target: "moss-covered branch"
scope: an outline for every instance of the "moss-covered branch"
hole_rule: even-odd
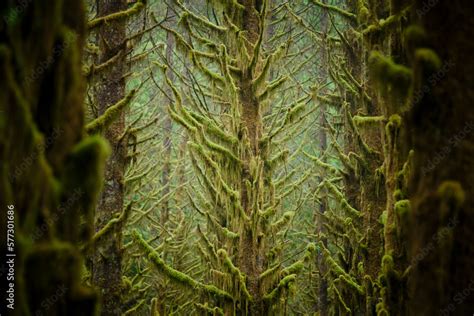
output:
[[[138,0],[134,5],[126,10],[118,12],[108,15],[101,17],[96,18],[91,20],[87,23],[87,28],[92,29],[98,27],[105,23],[120,19],[127,18],[139,12],[144,6],[144,4],[142,0]]]
[[[326,4],[316,0],[311,0],[312,3],[318,6],[328,10],[336,13],[352,21],[353,21],[357,20],[357,16],[354,14],[348,11],[342,9],[337,6]]]
[[[134,239],[139,245],[147,254],[148,258],[159,271],[163,273],[169,278],[174,281],[178,283],[186,286],[192,289],[198,289],[206,293],[219,298],[231,301],[233,301],[233,297],[228,293],[212,285],[207,285],[200,282],[194,279],[186,274],[174,269],[166,264],[160,256],[143,238],[135,229],[132,234]]]
[[[120,114],[123,109],[128,106],[130,102],[134,96],[137,90],[131,90],[129,94],[124,98],[108,108],[102,115],[95,119],[85,126],[87,134],[93,134],[98,133],[102,131],[114,121]]]

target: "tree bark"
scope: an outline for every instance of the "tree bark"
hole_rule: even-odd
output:
[[[414,151],[414,173],[410,185],[412,219],[410,244],[412,268],[411,274],[409,312],[414,315],[472,315],[474,303],[474,245],[472,241],[474,237],[474,145],[474,118],[472,84],[474,80],[474,63],[472,59],[474,44],[471,39],[474,35],[474,8],[471,2],[464,0],[456,1],[441,1],[428,8],[423,1],[417,1],[413,12],[419,17],[426,36],[427,46],[419,45],[411,54],[414,65],[414,92],[428,86],[430,90],[417,99],[413,99],[413,106],[409,114],[410,134],[406,136]]]
[[[10,12],[5,20],[1,20],[0,33],[0,155],[0,204],[2,208],[0,219],[2,252],[15,253],[14,262],[15,296],[12,308],[5,311],[10,315],[96,315],[97,294],[80,282],[83,259],[79,245],[88,241],[91,235],[93,224],[93,212],[99,191],[107,146],[99,137],[84,137],[84,115],[83,108],[85,83],[82,74],[81,58],[85,31],[85,11],[82,1],[9,1],[1,1],[0,12]],[[6,214],[9,204],[14,218],[13,249],[6,249]],[[2,290],[2,309],[6,304],[5,295],[7,291]]]
[[[99,63],[104,63],[117,54],[121,54],[117,61],[112,64],[107,70],[99,74],[97,81],[96,100],[100,116],[109,108],[125,97],[125,82],[123,77],[125,72],[126,32],[125,18],[104,23],[98,30],[99,50]],[[93,256],[92,269],[92,283],[100,289],[102,300],[102,315],[120,315],[122,276],[122,230],[121,225],[116,225],[111,233],[104,236],[96,243]],[[125,142],[118,141],[125,129],[125,116],[123,110],[117,119],[105,130],[104,135],[112,147],[112,154],[107,161],[104,182],[104,188],[98,203],[95,216],[95,232],[100,231],[110,220],[122,213],[124,200],[124,188],[123,183],[127,151]],[[101,0],[98,4],[98,16],[104,16],[125,10],[127,5],[125,0]]]

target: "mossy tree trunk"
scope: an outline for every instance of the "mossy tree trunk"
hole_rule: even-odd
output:
[[[95,96],[99,115],[103,115],[107,110],[125,97],[125,81],[126,29],[126,19],[117,19],[102,24],[97,31],[99,45],[99,64],[105,63],[113,58],[118,56],[108,68],[97,75],[94,84],[96,88]],[[112,153],[106,164],[104,188],[100,196],[95,215],[95,232],[99,231],[111,220],[120,215],[124,207],[124,173],[126,165],[127,144],[122,136],[125,130],[125,114],[123,109],[116,119],[108,126],[103,131],[105,137],[111,145]],[[92,283],[100,289],[102,300],[102,315],[120,315],[122,279],[122,225],[115,225],[111,232],[103,236],[94,244],[92,263]],[[126,0],[99,0],[97,10],[100,17],[123,11],[127,8]]]
[[[171,153],[172,155],[172,137],[171,139],[173,125],[172,119],[166,114],[163,124],[164,137],[163,146],[165,150],[164,155],[163,171],[162,172],[161,184],[164,189],[162,195],[165,196],[169,195],[170,191]],[[172,34],[168,33],[166,40],[166,55],[167,63],[171,70],[173,66],[173,50],[175,50],[175,40]],[[166,225],[170,215],[170,199],[166,197],[162,203],[160,218],[161,225]],[[173,2],[170,2],[167,7],[166,19],[170,25],[174,26],[176,19]],[[173,71],[169,70],[167,76],[174,83],[174,75]],[[167,87],[166,92],[167,97],[172,97],[172,90]]]
[[[252,161],[262,161],[259,144],[262,134],[262,118],[260,112],[260,106],[252,83],[253,77],[252,69],[243,69],[243,73],[240,79],[239,86],[240,91],[239,96],[242,112],[242,120],[245,138],[248,143],[248,148],[244,149],[241,190],[241,204],[244,211],[248,216],[257,211],[252,197],[253,192],[249,192],[247,182],[255,181],[251,177],[250,165]],[[255,301],[251,303],[250,314],[259,315],[263,313],[263,299],[259,284],[259,275],[263,272],[264,266],[263,260],[264,256],[261,252],[262,247],[259,243],[259,239],[257,235],[257,231],[251,222],[244,221],[243,228],[238,249],[238,264],[242,272],[246,274],[248,279],[248,289]],[[241,29],[246,33],[246,38],[248,41],[247,51],[251,52],[258,39],[260,30],[258,11],[255,0],[247,0],[242,3],[245,7],[242,17]]]
[[[317,258],[317,264],[319,272],[318,306],[319,314],[321,316],[328,316],[330,304],[328,298],[328,281],[325,276],[328,272],[328,268],[322,253],[318,253]],[[318,149],[321,157],[325,157],[328,146],[328,127],[326,121],[329,118],[325,115],[328,108],[325,102],[321,102],[320,104],[318,128]],[[320,199],[319,212],[315,217],[316,221],[316,229],[318,236],[326,236],[326,229],[324,226],[324,221],[321,215],[325,214],[328,210],[328,198],[326,191]],[[328,54],[328,45],[323,45],[321,49],[320,56],[323,66],[318,71],[321,78],[327,79],[329,78],[327,66],[329,61]],[[329,28],[329,13],[325,10],[321,13],[320,24],[321,30],[326,38],[328,36]],[[322,237],[321,240],[325,247],[328,247],[327,237]],[[325,174],[319,179],[321,183],[329,175]],[[323,158],[323,163],[327,163],[327,159]],[[323,0],[322,3],[327,3],[327,0]]]
[[[474,35],[474,8],[470,1],[439,1],[427,10],[423,1],[417,1],[413,11],[421,20],[420,38],[414,44],[409,58],[413,61],[414,81],[413,88],[415,92],[429,86],[429,91],[412,99],[413,105],[409,115],[410,132],[406,139],[414,150],[413,163],[414,173],[410,182],[410,197],[412,209],[410,232],[410,252],[412,265],[410,289],[409,313],[415,315],[472,315],[474,303],[474,245],[473,241],[474,223],[474,134],[474,119],[472,83],[474,79],[474,43],[471,39]]]
[[[406,293],[407,279],[406,273],[408,266],[405,243],[406,237],[406,216],[403,212],[404,207],[407,203],[406,197],[407,183],[410,173],[410,162],[409,147],[403,143],[404,136],[407,132],[405,118],[408,109],[407,102],[411,80],[411,71],[403,65],[406,61],[402,35],[409,21],[408,6],[397,1],[387,1],[378,11],[389,23],[373,28],[366,28],[365,35],[367,46],[371,50],[368,60],[368,67],[371,73],[370,77],[371,95],[377,104],[378,112],[382,119],[379,124],[383,127],[381,131],[381,142],[383,146],[383,163],[377,170],[380,175],[379,183],[383,186],[384,202],[384,211],[381,218],[383,225],[383,242],[381,246],[379,260],[380,301],[377,305],[377,313],[406,314],[407,297]]]
[[[81,59],[85,30],[85,13],[82,1],[52,1],[1,1],[0,8],[3,16],[10,17],[0,23],[0,70],[2,78],[0,82],[0,182],[0,203],[4,209],[8,205],[14,205],[15,214],[15,310],[10,310],[12,315],[31,315],[39,313],[51,315],[95,315],[97,310],[97,294],[80,283],[83,260],[79,245],[88,241],[93,230],[93,212],[100,187],[107,146],[98,136],[85,137],[83,108],[85,83],[81,73]],[[1,216],[0,225],[6,227],[6,216]],[[5,234],[1,234],[2,248],[6,245]]]

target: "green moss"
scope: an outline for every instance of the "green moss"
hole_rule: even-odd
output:
[[[397,114],[393,114],[389,119],[388,123],[387,123],[385,128],[387,140],[386,143],[387,143],[387,147],[389,150],[393,150],[398,140],[400,128],[402,124],[402,118]]]
[[[382,225],[386,225],[387,221],[387,212],[385,209],[380,216],[379,221]]]
[[[124,98],[113,105],[108,107],[106,111],[102,115],[95,119],[86,126],[87,133],[92,134],[100,132],[104,130],[108,126],[115,120],[119,117],[125,107],[129,105],[130,102],[134,96],[137,90],[131,90],[129,94]]]
[[[187,121],[175,111],[174,110],[172,107],[168,107],[168,113],[169,113],[171,118],[178,123],[188,130],[190,132],[194,134],[195,133],[197,133],[197,128]]]
[[[326,180],[325,179],[324,183],[328,189],[332,192],[334,196],[341,205],[342,206],[347,210],[349,214],[356,217],[360,217],[362,216],[361,212],[351,206],[342,193],[335,185],[330,182]]]
[[[240,159],[229,149],[221,145],[214,142],[213,142],[203,135],[203,139],[206,145],[211,149],[216,152],[220,153],[225,157],[239,165],[242,163]]]
[[[389,123],[395,128],[400,128],[400,127],[402,123],[402,119],[400,115],[396,114],[392,115],[391,115],[389,119]]]
[[[221,308],[217,307],[209,307],[208,303],[203,304],[197,303],[194,305],[197,307],[208,314],[217,315],[225,315],[223,310]]]
[[[442,65],[442,63],[440,59],[436,53],[432,50],[427,48],[420,48],[415,51],[415,57],[416,61],[423,65],[423,68],[427,71],[431,73],[433,73],[440,69]]]
[[[150,309],[151,311],[150,316],[159,316],[158,303],[158,302],[157,298],[153,298],[151,301],[151,305]]]
[[[70,209],[73,210],[77,207],[75,212],[70,211],[66,214],[60,214],[60,217],[70,217],[66,220],[72,224],[66,226],[61,234],[67,234],[73,240],[78,240],[80,234],[81,222],[85,222],[83,228],[87,230],[85,236],[89,237],[92,232],[93,218],[93,213],[99,193],[102,187],[102,176],[104,171],[106,158],[110,151],[109,147],[105,140],[98,136],[92,136],[86,138],[74,147],[71,152],[66,161],[63,181],[62,194],[62,201],[69,201]],[[74,192],[79,192],[81,196],[75,198],[71,195]]]
[[[437,190],[437,194],[440,200],[440,209],[439,214],[441,221],[445,222],[450,218],[456,216],[458,209],[464,204],[466,197],[465,191],[460,183],[456,181],[449,180],[441,183]]]
[[[341,267],[331,255],[331,254],[327,248],[326,248],[322,242],[319,243],[319,244],[323,250],[323,252],[326,262],[327,263],[329,268],[335,273],[340,280],[342,280],[348,285],[355,290],[360,294],[363,294],[365,291],[363,287],[364,286],[359,285],[356,280]]]
[[[382,270],[384,274],[389,274],[394,268],[394,264],[393,257],[390,255],[384,255],[382,259]]]
[[[275,288],[270,292],[264,295],[264,300],[272,302],[275,301],[281,297],[281,295],[284,290],[289,288],[290,284],[296,281],[296,274],[292,274],[285,277],[281,280],[280,281],[276,288]]]
[[[400,200],[396,202],[394,208],[396,213],[399,218],[403,218],[405,217],[409,214],[410,210],[410,201],[408,200]]]
[[[147,254],[149,259],[159,271],[163,273],[170,279],[180,284],[187,286],[192,289],[195,288],[199,289],[213,296],[231,301],[233,301],[233,297],[228,293],[220,289],[213,285],[207,285],[195,280],[191,277],[186,274],[174,269],[166,264],[160,256],[142,237],[135,229],[132,234],[134,239]]]
[[[370,54],[369,61],[369,71],[383,93],[389,95],[399,98],[405,98],[408,94],[412,81],[412,73],[411,69],[393,62],[392,59],[384,56],[379,51],[374,51]]]
[[[357,17],[356,16],[356,15],[350,12],[344,10],[337,6],[332,5],[320,2],[320,1],[315,0],[311,0],[312,3],[320,7],[325,9],[336,13],[348,19],[355,21]]]
[[[464,203],[466,196],[461,184],[459,182],[455,181],[444,181],[438,188],[437,193],[440,197],[446,200],[452,201],[456,207],[460,206]]]
[[[102,24],[116,20],[123,19],[131,16],[139,12],[145,6],[142,0],[138,0],[133,6],[126,10],[118,12],[105,16],[93,19],[94,20],[89,21],[87,25],[89,29],[91,29],[102,25]]]
[[[384,122],[386,120],[384,116],[361,116],[355,115],[357,116],[353,116],[352,120],[357,127],[367,126],[367,125],[371,126],[379,124],[380,122]]]
[[[283,163],[288,160],[289,154],[289,150],[286,149],[281,151],[274,156],[269,159],[270,160],[265,161],[265,165],[268,169],[267,170],[271,171],[278,167],[281,163]]]
[[[219,249],[217,252],[218,255],[223,262],[225,267],[230,271],[230,273],[234,275],[239,282],[240,286],[240,290],[247,300],[252,301],[253,299],[249,292],[248,291],[246,285],[246,277],[240,270],[240,269],[235,266],[232,261],[229,257],[227,253],[224,249]]]
[[[423,28],[417,25],[412,25],[408,27],[407,27],[403,35],[405,45],[410,52],[415,52],[416,49],[428,46],[426,33]]]
[[[259,275],[259,279],[262,281],[268,278],[271,278],[279,271],[281,264],[277,264],[269,268]]]
[[[280,232],[282,228],[288,224],[294,216],[295,214],[294,212],[288,211],[290,212],[285,212],[281,218],[277,221],[271,224],[272,231],[275,233],[276,233]]]
[[[276,79],[271,82],[266,84],[266,88],[265,89],[261,94],[257,96],[259,102],[263,102],[271,96],[272,96],[273,92],[277,90],[280,87],[288,80],[288,76],[280,76],[282,77]]]
[[[308,250],[311,254],[312,253],[316,252],[317,248],[315,244],[313,243],[309,243],[307,247],[307,252]]]
[[[370,12],[365,5],[362,5],[359,10],[359,12],[358,19],[359,23],[364,24],[368,22],[370,16]],[[358,2],[362,2],[364,1],[360,1]]]
[[[304,267],[305,262],[308,262],[316,251],[316,245],[313,243],[309,243],[306,249],[305,255],[299,260],[294,263],[288,267],[282,270],[280,274],[282,276],[286,276],[292,274],[296,274],[300,272],[301,272]]]
[[[120,215],[112,219],[97,232],[95,233],[89,242],[87,246],[89,246],[93,244],[98,240],[109,234],[118,225],[120,225],[125,222],[127,218],[128,218],[132,208],[132,204],[130,202],[124,209]]]
[[[377,316],[390,316],[390,314],[387,309],[384,303],[383,302],[379,302],[376,306],[376,310]]]
[[[395,190],[393,194],[393,199],[394,197],[395,201],[403,200],[404,196],[403,191],[399,189]]]

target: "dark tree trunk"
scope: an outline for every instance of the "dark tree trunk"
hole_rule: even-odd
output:
[[[474,63],[472,57],[474,53],[474,8],[471,2],[466,0],[456,1],[439,1],[427,9],[425,1],[418,1],[413,13],[419,17],[427,37],[428,48],[419,46],[411,55],[414,61],[414,91],[419,91],[424,87],[429,87],[429,91],[414,102],[409,118],[411,131],[408,139],[414,150],[414,172],[410,188],[412,211],[411,240],[410,238],[412,270],[410,286],[411,299],[409,305],[410,315],[472,315],[474,303],[474,141],[474,97],[472,86],[474,79]]]
[[[112,64],[107,70],[99,74],[97,80],[96,101],[100,116],[109,108],[125,97],[125,82],[123,77],[125,72],[126,24],[125,18],[104,23],[98,30],[99,50],[99,63],[104,63],[117,54],[121,54],[117,61]],[[122,233],[121,225],[116,225],[112,232],[102,237],[95,246],[92,265],[92,276],[93,284],[99,288],[102,298],[102,315],[120,315],[121,295],[122,257]],[[104,188],[98,203],[95,216],[95,231],[102,229],[108,222],[123,211],[124,189],[123,183],[126,164],[126,143],[118,141],[120,137],[125,131],[125,116],[123,111],[117,119],[104,131],[104,135],[112,147],[112,154],[107,162],[104,183]],[[98,4],[98,16],[104,16],[125,10],[127,6],[125,0],[101,0]]]
[[[14,308],[7,311],[11,315],[95,315],[97,299],[95,292],[81,284],[82,255],[79,246],[90,238],[93,225],[93,213],[99,190],[107,145],[97,136],[84,138],[84,118],[83,107],[85,82],[81,75],[81,59],[85,30],[85,13],[82,1],[8,1],[0,2],[2,17],[0,28],[0,168],[0,204],[2,208],[0,219],[2,252],[6,250],[5,234],[7,205],[13,205],[15,246],[7,252],[16,254],[14,258],[15,296]],[[2,290],[2,309],[7,302],[3,296],[6,292]]]

